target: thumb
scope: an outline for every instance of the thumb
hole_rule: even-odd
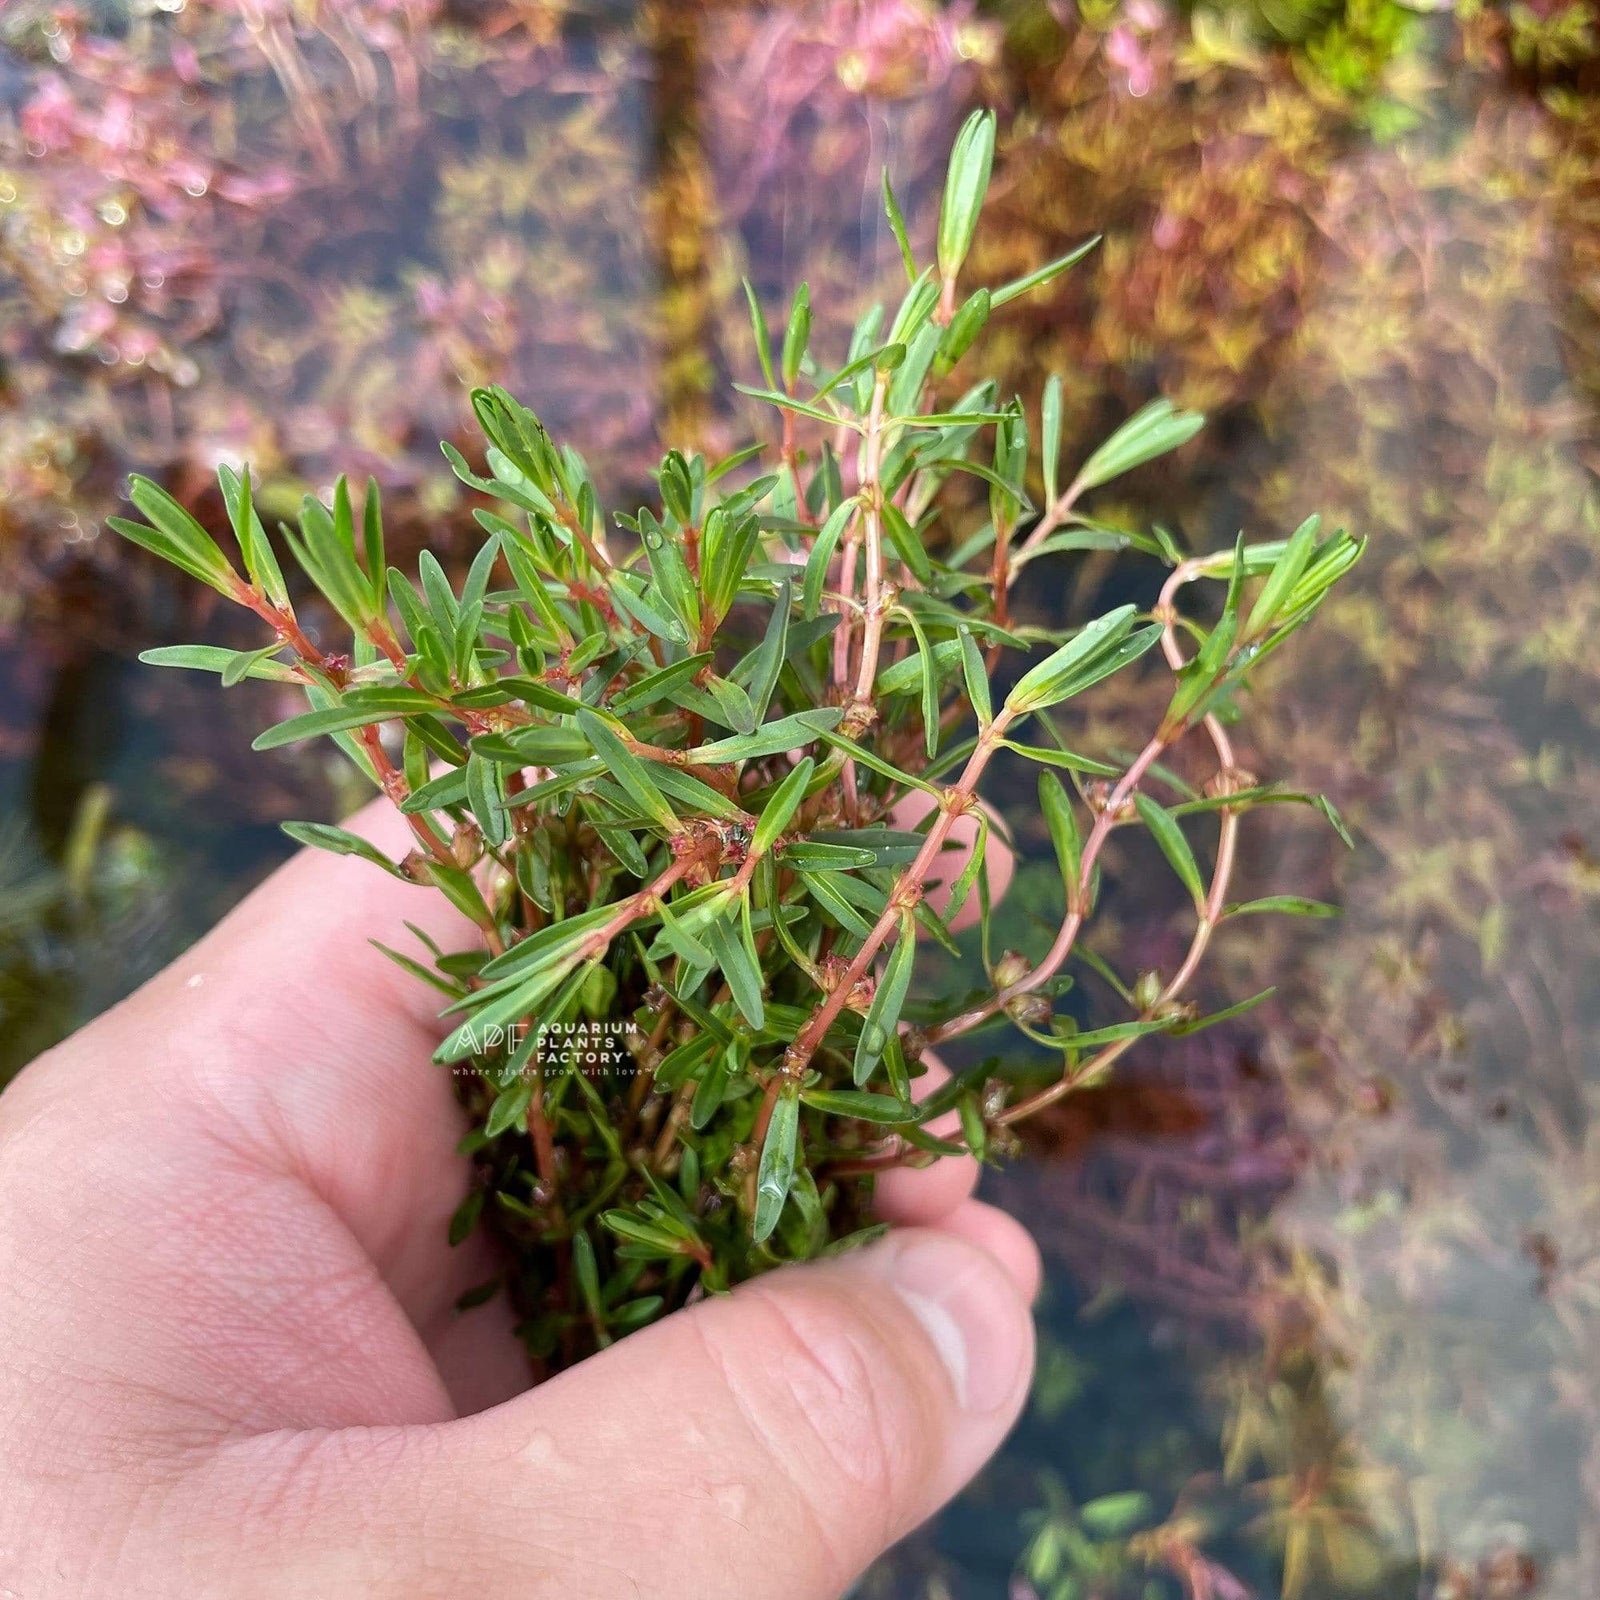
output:
[[[1032,1372],[1032,1245],[1011,1220],[973,1202],[951,1217],[958,1231],[907,1229],[837,1258],[783,1269],[668,1318],[495,1410],[431,1428],[341,1431],[295,1452],[295,1485],[278,1502],[304,1511],[287,1544],[295,1583],[275,1560],[275,1593],[504,1597],[567,1596],[716,1600],[759,1593],[768,1600],[834,1600],[879,1553],[934,1512],[982,1466],[1018,1417]]]

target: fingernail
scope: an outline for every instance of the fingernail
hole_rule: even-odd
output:
[[[948,1235],[909,1232],[891,1236],[882,1245],[886,1279],[927,1335],[948,1372],[960,1407],[971,1413],[983,1414],[1011,1401],[1024,1378],[1023,1369],[1031,1356],[1031,1340],[1019,1333],[1019,1296],[1002,1266],[976,1245]]]

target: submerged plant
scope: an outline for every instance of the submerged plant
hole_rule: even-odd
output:
[[[1158,401],[1131,418],[1063,480],[1060,384],[1046,386],[1035,448],[1022,404],[980,380],[942,411],[927,399],[1003,304],[1067,271],[1088,245],[1002,288],[956,292],[990,174],[995,118],[977,112],[962,129],[949,167],[934,265],[918,268],[886,178],[884,195],[910,285],[895,311],[869,310],[837,367],[810,350],[810,295],[800,287],[777,350],[751,297],[764,386],[746,391],[780,415],[781,437],[717,463],[669,452],[658,473],[659,507],[608,519],[583,461],[500,388],[472,396],[488,444],[486,476],[446,447],[458,476],[489,501],[474,513],[486,537],[459,590],[427,552],[416,584],[387,564],[377,487],[358,509],[343,479],[328,504],[308,497],[283,543],[353,635],[347,649],[317,643],[302,629],[244,473],[220,472],[243,574],[197,521],[147,479],[131,488],[144,522],[118,529],[261,617],[273,637],[254,653],[182,645],[144,659],[300,685],[311,708],[261,735],[259,749],[330,735],[409,819],[415,847],[399,862],[339,827],[291,823],[291,835],[442,891],[479,930],[469,948],[392,956],[448,996],[439,1062],[455,1068],[478,1176],[453,1231],[489,1225],[506,1245],[506,1284],[537,1366],[561,1366],[707,1291],[867,1232],[874,1175],[948,1154],[1003,1155],[1019,1120],[1102,1076],[1137,1038],[1204,1025],[1183,995],[1219,924],[1248,912],[1320,910],[1288,896],[1233,905],[1228,885],[1241,818],[1257,804],[1307,798],[1260,783],[1237,767],[1226,726],[1248,672],[1309,619],[1361,545],[1308,519],[1287,540],[1183,560],[1168,539],[1105,527],[1081,508],[1091,491],[1192,438],[1203,419]],[[1148,829],[1194,902],[1195,929],[1182,961],[1127,990],[1129,1019],[1087,1032],[1058,1007],[1114,831]],[[1058,934],[1041,956],[991,952],[982,778],[1001,754],[1034,763],[1065,890]],[[1067,633],[1014,619],[1013,586],[1040,556],[1135,547],[1173,565],[1152,611],[1125,604]],[[1147,655],[1163,657],[1175,680],[1167,708],[1131,761],[1075,752],[1051,713]],[[915,1094],[928,1047],[1008,1023],[1058,1058],[1050,1081],[1018,1087],[975,1068]],[[914,1001],[918,935],[951,946],[951,919],[976,901],[988,982],[980,993]],[[1217,761],[1203,792],[1167,764],[1168,753],[1198,731]],[[963,477],[988,498],[981,527],[956,529],[945,487]],[[1199,579],[1223,588],[1210,625],[1179,613],[1178,594]],[[1189,830],[1215,822],[1209,873]],[[1005,693],[1013,651],[1036,657]],[[975,842],[957,855],[951,835],[964,817]],[[960,1134],[929,1131],[952,1112]],[[936,910],[928,890],[953,875]]]

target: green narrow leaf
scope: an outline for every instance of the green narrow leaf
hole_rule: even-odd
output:
[[[987,288],[979,287],[959,308],[939,338],[936,351],[936,370],[942,375],[950,371],[972,345],[987,323],[992,309],[991,293]]]
[[[760,758],[796,750],[820,737],[827,737],[842,718],[842,709],[829,707],[792,714],[761,725],[751,733],[709,743],[686,752],[685,759],[691,764],[719,764]]]
[[[921,1114],[920,1108],[912,1106],[893,1096],[857,1090],[837,1090],[811,1088],[802,1090],[800,1097],[803,1103],[827,1114],[882,1124],[894,1124],[915,1121]]]
[[[574,1233],[572,1240],[572,1256],[574,1271],[585,1307],[593,1323],[597,1343],[604,1347],[613,1342],[605,1327],[605,1314],[599,1272],[593,1245],[585,1229],[579,1228]]]
[[[465,768],[455,768],[417,787],[401,802],[400,810],[407,814],[467,804],[468,798]]]
[[[1026,673],[1008,695],[1007,706],[1016,713],[1040,710],[1071,697],[1081,686],[1078,680],[1089,671],[1130,632],[1137,610],[1130,604],[1118,608],[1089,623],[1072,639]]]
[[[761,643],[732,672],[733,679],[746,687],[755,723],[764,718],[776,688],[786,654],[793,589],[790,580],[785,578],[779,585],[769,622]]]
[[[940,733],[939,698],[939,682],[937,664],[924,629],[912,611],[902,608],[901,613],[909,624],[917,645],[917,660],[920,665],[921,708],[924,725],[924,743],[926,754],[931,761],[937,753]]]
[[[723,1104],[730,1077],[729,1060],[732,1053],[731,1049],[723,1049],[709,1062],[698,1083],[690,1107],[690,1127],[697,1131],[703,1130],[711,1121]]]
[[[747,736],[756,732],[757,714],[749,696],[739,684],[713,674],[708,677],[703,690],[686,686],[674,697],[681,703],[693,706],[698,699],[712,720],[733,728],[736,736]]]
[[[448,1241],[451,1246],[458,1246],[470,1236],[477,1226],[485,1203],[486,1191],[474,1185],[453,1214],[448,1227]]]
[[[1181,1037],[1204,1029],[1246,1013],[1260,1005],[1275,993],[1275,988],[1270,987],[1216,1012],[1191,1020],[1178,1020],[1165,1029],[1172,1037]]]
[[[259,661],[265,661],[283,648],[282,642],[276,640],[268,645],[262,645],[260,650],[241,651],[222,670],[222,688],[231,688],[243,678],[250,678],[250,669]]]
[[[501,769],[474,752],[469,758],[465,771],[468,802],[486,844],[492,849],[500,849],[512,835],[504,803],[505,799]]]
[[[1178,821],[1154,800],[1142,792],[1136,792],[1133,797],[1138,813],[1176,873],[1192,895],[1197,909],[1203,914],[1205,902],[1205,890],[1199,866]]]
[[[311,822],[291,822],[281,824],[282,831],[296,842],[324,850],[334,854],[358,856],[401,878],[405,876],[391,859],[372,842],[337,826]]]
[[[812,318],[809,287],[803,281],[795,291],[781,352],[781,374],[785,391],[793,392],[810,337]]]
[[[964,680],[969,700],[973,707],[981,729],[993,721],[993,714],[988,673],[970,628],[964,623],[958,626],[957,634],[961,649]]]
[[[596,753],[606,760],[609,772],[645,814],[671,834],[682,832],[682,825],[665,797],[652,779],[645,763],[632,753],[601,717],[586,708],[576,711],[576,721]]]
[[[857,514],[859,507],[856,499],[851,497],[840,504],[829,516],[816,538],[807,559],[802,586],[802,616],[809,621],[817,616],[829,569],[843,533],[851,518]]]
[[[180,645],[154,648],[140,652],[138,661],[152,665],[218,672],[229,682],[237,681],[237,676],[289,683],[304,683],[302,675],[288,664],[269,659],[280,646],[275,644],[258,651],[234,651],[222,647],[202,645]],[[237,665],[241,671],[230,676]]]
[[[993,303],[996,309],[1022,295],[1051,282],[1082,259],[1101,242],[1101,235],[1095,235],[1066,254],[1052,261],[1021,278],[1011,281],[993,292]]]
[[[887,501],[882,508],[882,526],[901,561],[917,578],[926,587],[934,582],[933,567],[917,530],[913,529],[900,508]]]
[[[911,979],[915,958],[915,924],[913,916],[909,912],[901,914],[898,938],[879,979],[859,1037],[854,1059],[853,1080],[858,1089],[866,1083],[888,1049],[895,1032]]]
[[[1077,482],[1082,490],[1097,486],[1181,445],[1194,436],[1204,424],[1204,415],[1177,410],[1167,399],[1158,399],[1148,404],[1122,425],[1089,459],[1079,471]]]
[[[798,399],[779,390],[763,390],[735,382],[735,390],[752,398],[765,401],[773,405],[833,426],[845,425],[855,432],[861,432],[861,424],[853,420],[848,412],[841,410],[831,411]]]
[[[374,939],[369,939],[369,943],[386,957],[415,978],[430,985],[453,999],[458,997],[461,991],[456,983],[413,958],[391,948]]]
[[[891,393],[899,391],[899,398],[909,405],[922,387],[922,375],[938,339],[938,329],[928,325],[939,300],[939,287],[930,268],[920,274],[907,291],[891,325],[889,342],[903,346],[910,345],[905,363]]]
[[[736,512],[725,506],[714,509],[706,519],[702,549],[701,587],[707,611],[718,621],[725,616],[736,598],[755,554],[760,536],[760,516],[754,511]]]
[[[423,550],[418,556],[418,571],[424,596],[430,613],[443,635],[453,636],[459,606],[447,576],[437,558],[430,550]]]
[[[1014,752],[1027,759],[1043,765],[1105,777],[1118,777],[1124,769],[1116,765],[1085,756],[1073,751],[1030,745],[1003,738],[999,743],[1000,747]]]
[[[780,855],[781,863],[808,871],[850,871],[878,864],[874,851],[847,845],[802,839],[792,841],[784,847]]]
[[[714,658],[712,652],[703,652],[654,670],[618,694],[611,703],[612,710],[618,713],[644,708],[670,696],[675,689],[692,681],[703,668],[710,666]]]
[[[247,466],[240,475],[225,465],[218,467],[218,480],[247,572],[252,582],[276,605],[286,608],[289,603],[287,589],[278,563],[260,519],[254,508],[251,476]]]
[[[309,738],[379,723],[392,718],[403,718],[436,711],[438,706],[431,696],[410,688],[395,687],[353,691],[338,705],[301,714],[266,730],[253,741],[252,748],[258,751],[273,749]]]
[[[711,948],[688,929],[666,900],[657,902],[661,924],[660,944],[693,967],[709,969],[715,965],[716,957]]]
[[[1083,1505],[1079,1510],[1079,1519],[1086,1528],[1100,1537],[1125,1537],[1153,1517],[1154,1508],[1151,1497],[1143,1491],[1135,1490],[1101,1496]]]
[[[749,820],[745,811],[718,791],[681,768],[652,764],[651,773],[660,789],[681,808],[686,807],[700,814],[743,823]]]
[[[180,505],[147,479],[134,478],[132,492],[134,503],[154,526],[147,526],[119,517],[107,518],[108,525],[123,537],[157,555],[229,598],[237,598],[236,588],[240,582],[210,536]]]
[[[923,679],[923,667],[920,653],[915,653],[881,668],[876,679],[876,689],[879,696],[894,694],[920,692]],[[961,647],[956,639],[940,640],[931,647],[931,657],[936,670],[941,677],[960,661]]]
[[[479,645],[484,606],[489,580],[500,549],[500,535],[493,532],[475,556],[464,585],[457,615],[453,648],[455,675],[459,681],[470,682],[476,675],[474,670],[475,652]]]
[[[971,1090],[959,1096],[956,1107],[964,1142],[972,1157],[979,1162],[985,1161],[988,1150],[988,1133],[977,1094]]]
[[[1047,509],[1054,505],[1058,497],[1058,474],[1061,445],[1062,407],[1062,384],[1059,375],[1051,374],[1044,387],[1041,407],[1042,419],[1041,447],[1045,505]]]
[[[366,569],[372,589],[372,608],[375,615],[383,610],[387,567],[385,557],[380,488],[375,477],[369,476],[366,484],[363,511],[363,547]]]
[[[778,387],[772,361],[770,335],[754,288],[748,278],[742,278],[742,283],[748,303],[753,336],[764,381],[769,390],[774,390]]]
[[[771,850],[799,808],[815,769],[815,762],[809,756],[803,758],[781,782],[764,806],[752,837],[751,851],[759,856]]]
[[[915,284],[918,274],[903,215],[894,194],[887,167],[882,172],[882,190],[885,209],[890,226],[900,251],[908,281]]]
[[[738,450],[721,460],[706,472],[705,482],[708,487],[739,467],[763,454],[768,447],[759,441]]]
[[[641,508],[637,520],[641,541],[644,545],[656,592],[683,625],[686,636],[693,637],[700,631],[702,614],[700,589],[689,569],[682,538],[678,532],[666,530],[648,508]]]
[[[991,830],[987,813],[981,807],[976,810],[978,830],[966,864],[952,886],[948,902],[943,913],[943,920],[948,923],[954,920],[964,906],[974,884],[983,870]]]
[[[484,1124],[484,1134],[490,1138],[495,1138],[512,1128],[527,1113],[532,1099],[533,1081],[530,1077],[520,1076],[501,1091],[491,1106]]]
[[[747,891],[715,915],[701,931],[740,1011],[753,1028],[759,1029],[765,1025],[764,982],[750,924],[749,897]]]
[[[833,878],[827,872],[815,872],[797,868],[800,877],[812,899],[845,931],[863,939],[869,936],[873,926],[844,896],[835,885]]]
[[[832,394],[842,385],[853,382],[859,375],[871,369],[881,374],[897,370],[906,358],[905,345],[898,343],[892,343],[865,351],[834,372],[813,396],[813,400],[820,400]]]
[[[1341,907],[1308,898],[1289,895],[1277,895],[1229,905],[1225,909],[1224,916],[1229,917],[1252,914],[1277,913],[1310,918],[1331,918],[1341,915]]]
[[[1320,516],[1314,515],[1305,520],[1293,533],[1262,588],[1244,626],[1241,638],[1248,641],[1271,627],[1293,592],[1313,553],[1315,537],[1321,521]]]
[[[1061,871],[1069,911],[1079,910],[1079,883],[1081,872],[1081,836],[1067,791],[1052,771],[1041,771],[1038,780],[1038,791],[1041,809],[1046,821]]]
[[[947,281],[954,281],[969,250],[989,182],[994,152],[996,121],[994,111],[978,110],[969,116],[957,136],[948,167],[938,232],[937,257],[940,276]]]
[[[575,714],[583,703],[538,680],[520,675],[501,676],[481,690],[463,692],[452,697],[454,704],[467,707],[503,703],[508,697],[551,714]]]
[[[455,907],[471,920],[484,927],[489,920],[489,911],[479,887],[469,872],[432,859],[427,864],[428,877],[445,895]],[[531,1004],[519,1004],[510,1015],[495,1019],[507,1024],[531,1008]]]
[[[758,1167],[753,1236],[757,1243],[765,1242],[775,1231],[793,1182],[799,1146],[799,1104],[798,1085],[787,1081],[780,1091],[764,1138]]]
[[[372,587],[355,559],[353,531],[346,480],[342,477],[336,482],[334,511],[309,495],[302,498],[298,532],[281,525],[286,544],[304,571],[352,630],[360,634],[375,614]]]
[[[936,786],[920,777],[897,768],[864,746],[835,731],[831,724],[825,729],[819,727],[818,734],[824,742],[848,755],[853,761],[895,782],[914,788],[938,798],[942,798],[940,790]],[[801,716],[814,716],[814,713],[802,713]]]
[[[1320,810],[1347,848],[1353,851],[1355,847],[1355,841],[1341,814],[1330,799],[1324,795],[1318,795],[1313,802],[1316,809]]]

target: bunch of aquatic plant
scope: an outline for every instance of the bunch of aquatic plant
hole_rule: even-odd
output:
[[[1006,303],[1070,269],[1087,245],[1001,288],[959,289],[993,160],[994,114],[974,113],[960,132],[946,178],[935,263],[918,266],[886,177],[883,191],[908,278],[898,306],[868,310],[838,360],[810,349],[811,305],[803,284],[776,342],[752,300],[752,321],[778,438],[715,463],[672,451],[660,465],[658,504],[608,517],[582,459],[502,389],[472,396],[488,449],[483,471],[447,447],[455,472],[487,501],[474,512],[484,540],[459,589],[427,552],[416,583],[386,563],[378,490],[307,500],[282,542],[350,634],[318,643],[302,626],[246,474],[220,473],[240,567],[175,500],[144,479],[130,492],[145,521],[117,529],[262,618],[272,637],[252,653],[181,645],[146,659],[300,685],[310,708],[260,735],[258,749],[331,736],[407,817],[414,845],[399,861],[340,827],[291,823],[291,835],[443,892],[477,931],[464,948],[392,953],[446,994],[439,1062],[456,1070],[479,1178],[454,1223],[459,1237],[484,1221],[508,1245],[506,1281],[535,1361],[562,1365],[686,1300],[870,1231],[870,1183],[882,1171],[958,1153],[1003,1154],[1018,1121],[1102,1076],[1138,1038],[1203,1025],[1184,993],[1218,927],[1249,912],[1304,910],[1293,897],[1232,904],[1228,885],[1241,820],[1256,805],[1296,798],[1239,770],[1226,727],[1249,673],[1310,619],[1361,545],[1308,519],[1286,540],[1182,560],[1166,539],[1105,529],[1083,507],[1097,488],[1191,439],[1203,420],[1157,400],[1092,449],[1066,452],[1057,384],[1043,392],[1036,438],[1022,403],[981,378],[939,411],[927,399]],[[1127,1019],[1087,1032],[1056,1003],[1098,899],[1107,844],[1124,828],[1149,830],[1193,903],[1194,931],[1182,960],[1129,990]],[[981,780],[1000,756],[1033,762],[1063,881],[1058,933],[1040,954],[990,951],[986,853],[997,826],[981,804]],[[1037,557],[1135,544],[1174,565],[1151,611],[1126,603],[1069,631],[1027,626],[1012,618],[1013,587]],[[1149,656],[1172,673],[1170,699],[1131,761],[1075,750],[1058,725],[1060,709]],[[1008,1024],[1051,1053],[1054,1077],[1021,1089],[978,1070],[921,1086],[928,1047]],[[952,947],[951,921],[969,900],[978,906],[986,980],[975,994],[918,995],[919,938]],[[1217,769],[1203,792],[1182,781],[1164,758],[1193,734],[1209,743]],[[981,527],[944,530],[946,485],[974,481],[988,499]],[[1203,579],[1219,591],[1205,620],[1179,612],[1179,596]],[[972,848],[951,849],[963,817]]]
[[[1041,1482],[1044,1505],[1022,1517],[1031,1534],[1020,1558],[1011,1591],[1021,1600],[1070,1600],[1087,1593],[1113,1600],[1158,1592],[1151,1579],[1152,1572],[1170,1575],[1196,1600],[1249,1600],[1249,1591],[1234,1575],[1202,1553],[1201,1544],[1212,1530],[1204,1510],[1179,1505],[1166,1520],[1157,1523],[1150,1495],[1140,1490],[1113,1492],[1078,1505],[1053,1475],[1046,1473]]]

